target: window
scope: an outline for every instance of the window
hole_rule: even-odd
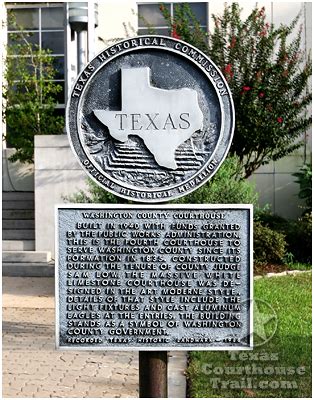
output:
[[[167,24],[160,9],[160,3],[138,3],[138,34],[141,35],[150,34],[150,28],[154,28],[154,32],[159,35],[170,36],[171,33]],[[207,2],[196,2],[194,3],[188,3],[192,11],[199,22],[201,27],[206,31],[208,27],[208,21]],[[166,8],[172,17],[175,16],[176,11],[176,7],[181,5],[185,3],[162,3]]]
[[[18,44],[22,39],[22,32],[27,34],[27,40],[41,49],[50,49],[54,66],[57,72],[55,77],[54,82],[62,86],[63,90],[59,93],[57,98],[58,104],[56,108],[61,109],[55,113],[64,112],[65,104],[65,97],[64,48],[64,12],[63,3],[33,3],[21,4],[15,3],[14,5],[7,4],[8,12],[12,14],[17,24],[15,25],[10,24],[10,18],[8,18],[8,44]],[[11,56],[15,57],[17,63],[20,56],[18,53]],[[16,27],[21,27],[22,31],[17,29],[20,29]]]

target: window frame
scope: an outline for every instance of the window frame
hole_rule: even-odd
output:
[[[37,3],[23,3],[13,4],[8,2],[5,4],[7,12],[11,10],[26,9],[38,9],[38,29],[31,29],[23,31],[21,30],[12,30],[7,27],[7,41],[9,37],[9,34],[13,33],[18,34],[19,32],[34,33],[38,33],[38,41],[39,49],[42,49],[42,33],[52,33],[63,32],[63,53],[53,53],[49,54],[54,58],[58,58],[63,57],[63,78],[57,78],[52,80],[57,84],[60,84],[63,88],[63,103],[56,103],[55,109],[61,109],[65,110],[66,88],[65,89],[66,79],[66,23],[66,18],[64,10],[64,2],[56,3],[52,3],[48,2],[44,3],[43,2]],[[63,28],[53,29],[46,29],[42,27],[42,9],[50,9],[52,8],[58,8],[62,10],[63,18]],[[16,54],[18,55],[9,56],[13,58],[26,57]]]
[[[205,5],[206,9],[206,25],[200,25],[201,28],[205,28],[207,32],[209,28],[209,5],[208,1],[199,1],[197,2],[186,2],[185,3],[189,4],[201,3]],[[177,4],[183,3],[185,2],[184,1],[180,1],[176,2],[167,2],[163,3],[166,5],[170,5],[170,11],[171,19],[173,19],[174,15],[174,6]],[[138,2],[136,3],[137,7],[137,16],[139,13],[139,6],[144,5],[160,5],[160,2],[145,2],[141,1],[143,2]],[[138,20],[137,23],[137,30],[139,35],[141,35],[140,30],[149,29],[146,27],[139,27]],[[158,26],[152,25],[154,29],[164,29],[169,27],[167,26]]]

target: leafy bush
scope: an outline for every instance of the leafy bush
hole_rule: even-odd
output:
[[[305,212],[309,212],[311,210],[312,202],[312,171],[311,164],[307,164],[303,165],[299,172],[293,174],[293,176],[297,177],[298,178],[296,182],[300,184],[299,198],[305,200],[306,209]]]
[[[89,178],[86,180],[88,189],[87,192],[82,190],[70,196],[65,197],[64,200],[75,203],[95,203],[110,204],[129,203],[133,203],[125,199],[119,197],[105,190],[99,186],[96,182]]]
[[[276,263],[274,264],[282,263],[284,257],[286,252],[286,242],[284,234],[277,232],[266,226],[264,226],[258,221],[254,221],[254,265],[262,265]]]
[[[255,214],[255,221],[264,226],[279,233],[284,235],[287,245],[285,259],[290,258],[290,261],[304,263],[311,263],[312,245],[312,213],[308,212],[306,213],[296,221],[292,220],[288,220],[275,214],[275,216],[268,211],[262,211]]]
[[[264,226],[266,226],[273,230],[274,230],[278,231],[282,233],[288,230],[288,227],[290,222],[286,219],[276,214],[272,214],[272,212],[267,208],[263,208],[265,209],[259,209],[254,215],[254,220],[259,222]]]
[[[258,193],[256,192],[254,183],[247,181],[249,180],[242,179],[242,168],[238,156],[228,156],[225,160],[215,175],[204,185],[195,191],[179,199],[174,201],[174,203],[182,203],[199,204],[203,203],[212,204],[235,204],[240,203],[257,205],[258,197]]]
[[[288,224],[288,228],[286,232],[286,238],[288,246],[287,250],[292,253],[294,257],[294,261],[312,264],[312,212],[307,212],[301,217],[296,221],[292,221]]]

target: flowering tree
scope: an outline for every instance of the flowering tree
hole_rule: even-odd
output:
[[[278,29],[266,22],[265,9],[255,8],[245,21],[241,21],[241,9],[237,3],[225,7],[223,16],[211,15],[216,26],[210,35],[201,29],[187,4],[176,6],[175,18],[171,18],[165,7],[160,6],[161,11],[168,22],[173,36],[191,43],[206,53],[222,71],[231,89],[235,105],[236,119],[235,135],[230,152],[238,155],[244,167],[245,177],[249,177],[260,166],[279,159],[291,153],[302,145],[301,136],[311,124],[311,117],[307,116],[306,111],[311,101],[311,95],[307,88],[309,78],[311,74],[311,59],[301,51],[301,28],[292,40],[290,35],[294,32],[300,16],[295,18],[289,26],[281,25]]]

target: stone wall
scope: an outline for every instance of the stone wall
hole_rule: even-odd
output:
[[[14,154],[15,150],[11,148],[2,150],[2,191],[7,192],[16,191],[21,192],[19,191],[27,192],[34,191],[34,164],[23,164],[19,162],[10,162],[8,158]]]
[[[75,193],[80,189],[86,189],[86,175],[78,164],[72,151],[69,146],[69,142],[66,135],[47,135],[43,136],[35,136],[35,237],[35,245],[37,251],[51,251],[54,256],[55,224],[55,205],[66,203],[64,197]]]
[[[305,203],[298,197],[299,189],[299,184],[295,182],[297,178],[292,175],[294,173],[300,170],[304,163],[305,158],[301,148],[301,150],[276,162],[271,162],[270,164],[263,166],[256,171],[250,179],[251,181],[255,182],[257,190],[259,194],[259,202],[261,206],[269,205],[269,207],[272,212],[289,219],[296,219],[302,214],[302,210],[301,206]],[[309,153],[306,160],[310,160],[311,155]]]

